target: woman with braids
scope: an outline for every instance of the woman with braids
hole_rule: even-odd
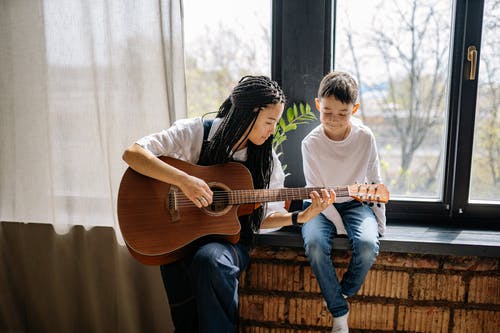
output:
[[[176,121],[171,127],[159,133],[149,135],[132,144],[123,154],[123,158],[131,168],[142,174],[176,186],[199,208],[212,204],[212,192],[206,182],[160,160],[157,156],[168,156],[201,165],[212,165],[235,161],[243,163],[251,172],[255,189],[284,188],[284,175],[281,164],[272,148],[273,132],[284,110],[285,96],[279,85],[265,76],[244,76],[221,106],[209,130],[207,140],[203,140],[206,125],[202,117]],[[221,241],[214,241],[201,245],[192,256],[173,263],[160,266],[161,274],[169,301],[172,318],[176,332],[236,332],[238,320],[238,278],[248,263],[253,234],[262,228],[273,228],[307,222],[335,201],[334,191],[321,190],[310,194],[312,205],[302,212],[288,213],[281,202],[269,203],[255,210],[252,214],[240,217],[241,230],[238,244]]]

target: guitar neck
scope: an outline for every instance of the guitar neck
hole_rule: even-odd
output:
[[[228,193],[229,194],[228,198],[229,204],[241,204],[258,203],[282,201],[305,199],[308,199],[311,191],[316,191],[319,193],[325,187],[310,187],[306,188],[293,188],[271,189],[243,190],[233,190]],[[337,186],[328,188],[326,189],[333,189],[336,193],[337,197],[350,197],[348,186]]]

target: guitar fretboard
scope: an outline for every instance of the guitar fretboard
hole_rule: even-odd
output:
[[[241,204],[271,202],[304,199],[309,198],[310,191],[317,191],[319,194],[323,187],[311,187],[307,188],[293,188],[273,189],[239,190],[234,190],[227,192],[227,199],[229,204]],[[328,188],[329,189],[333,189],[336,193],[336,197],[345,197],[350,196],[348,186],[339,186]]]

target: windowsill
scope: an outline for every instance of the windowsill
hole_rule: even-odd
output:
[[[423,254],[444,255],[467,256],[496,257],[500,257],[500,231],[488,231],[439,227],[430,226],[398,225],[392,224],[387,226],[386,234],[380,238],[380,252],[394,252]],[[259,234],[256,238],[256,245],[263,246],[303,247],[303,241],[298,229],[293,227],[285,227],[280,230],[265,234]],[[334,244],[334,249],[350,249],[348,240],[344,235],[335,239]]]

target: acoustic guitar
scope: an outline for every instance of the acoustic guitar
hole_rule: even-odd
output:
[[[128,249],[134,258],[145,265],[160,265],[174,262],[193,252],[199,245],[208,240],[218,239],[236,243],[239,239],[240,227],[238,216],[249,214],[260,204],[267,202],[306,199],[313,190],[320,191],[321,188],[312,188],[253,189],[252,175],[243,164],[235,162],[210,166],[200,166],[169,157],[159,157],[165,162],[207,182],[213,193],[213,202],[209,207],[198,208],[175,186],[143,175],[129,168],[124,172],[119,189],[117,209],[120,229]],[[333,187],[338,197],[351,197],[359,201],[385,203],[389,201],[389,192],[383,184],[355,184]]]

